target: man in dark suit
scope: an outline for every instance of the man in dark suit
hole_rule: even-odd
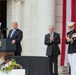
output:
[[[23,37],[23,33],[19,28],[18,30],[18,26],[17,22],[13,22],[12,24],[12,28],[14,28],[10,30],[8,36],[9,39],[11,40],[12,44],[16,44],[16,50],[14,54],[16,56],[21,56],[21,54],[22,48],[20,43]]]
[[[71,71],[71,75],[76,75],[76,68],[74,68],[76,63],[76,29],[75,31],[74,26],[75,22],[68,22],[68,27],[70,31],[68,33],[67,31],[66,40],[66,44],[68,44],[68,57],[70,65]]]
[[[49,73],[50,71],[49,75],[58,75],[58,55],[60,54],[60,50],[59,49],[58,44],[60,44],[60,35],[59,34],[54,32],[54,26],[52,25],[49,26],[49,32],[51,33],[46,34],[45,37],[45,45],[47,45],[47,53],[46,54],[49,58]],[[53,62],[54,64],[54,74],[53,71]]]

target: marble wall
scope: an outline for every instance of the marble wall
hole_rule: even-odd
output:
[[[10,30],[11,28],[11,24],[13,21],[17,21],[19,25],[19,27],[23,32],[23,39],[21,45],[22,43],[23,52],[22,50],[22,55],[31,56],[46,56],[46,46],[44,44],[44,37],[47,32],[48,34],[48,26],[51,24],[55,25],[55,0],[22,0],[24,1],[20,0],[7,0],[7,25]]]

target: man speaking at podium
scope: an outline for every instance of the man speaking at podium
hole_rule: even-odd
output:
[[[13,22],[12,24],[12,28],[14,28],[10,30],[8,35],[8,39],[10,39],[12,43],[12,44],[16,44],[16,51],[14,53],[15,56],[21,56],[21,54],[22,48],[20,43],[23,37],[23,32],[19,29],[18,28],[18,23],[17,22]]]

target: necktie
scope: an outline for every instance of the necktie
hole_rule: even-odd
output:
[[[13,30],[10,36],[11,39],[13,35],[15,31],[15,30]]]
[[[50,36],[53,37],[53,33],[50,33]]]

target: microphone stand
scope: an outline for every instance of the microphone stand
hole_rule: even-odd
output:
[[[0,38],[3,38],[4,37],[4,33],[3,35],[1,28],[0,31]]]

